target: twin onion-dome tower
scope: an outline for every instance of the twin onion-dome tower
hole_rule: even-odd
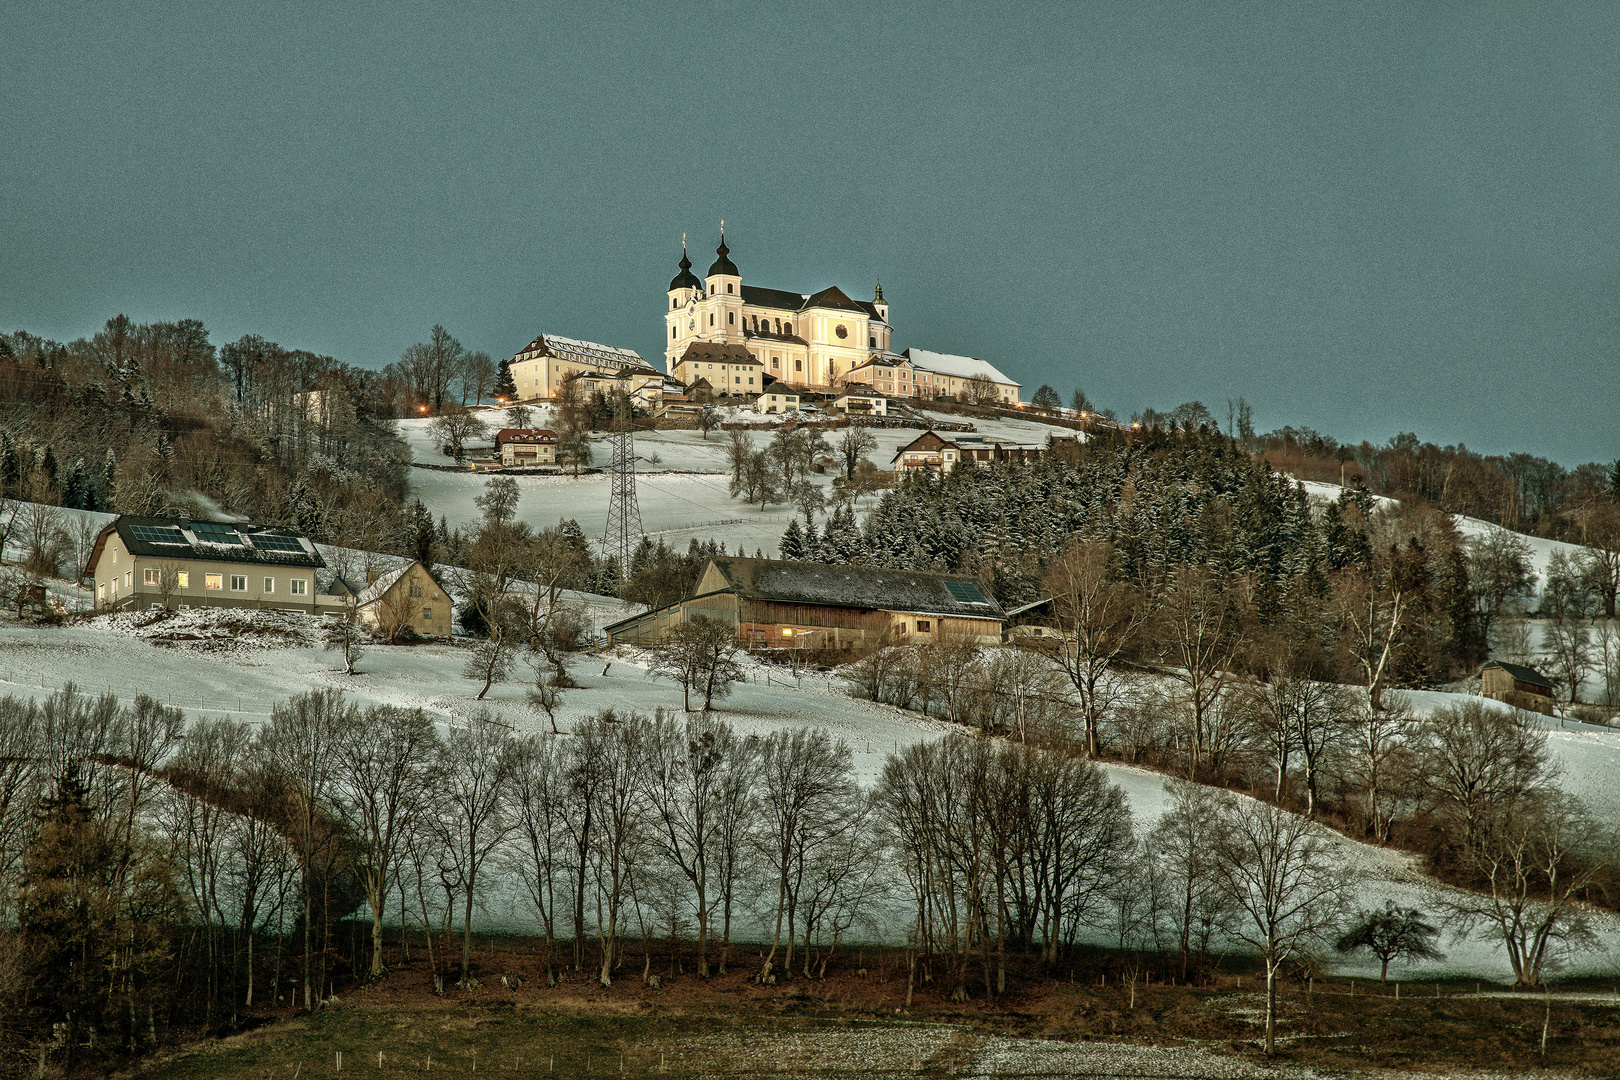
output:
[[[775,380],[806,389],[831,390],[854,369],[889,350],[893,333],[880,283],[872,301],[855,301],[835,285],[810,294],[746,285],[725,241],[723,225],[716,258],[701,281],[693,272],[684,239],[678,274],[670,281],[666,314],[666,360],[668,373],[689,382],[678,369],[689,352],[740,357],[745,352],[759,362],[764,383]],[[705,348],[719,345],[741,347],[730,349]],[[707,368],[692,370],[690,374],[706,374]]]

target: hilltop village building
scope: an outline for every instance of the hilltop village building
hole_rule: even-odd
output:
[[[248,524],[122,515],[102,529],[96,540],[85,571],[93,580],[98,610],[144,609],[152,606],[265,608],[312,613],[341,613],[345,599],[320,591],[316,575],[326,564],[308,537],[288,529]]]
[[[580,376],[584,392],[619,389],[633,396],[657,396],[662,389],[664,376],[650,365],[636,351],[549,334],[541,334],[506,363],[519,401],[555,400],[563,378],[572,373]]]
[[[1005,615],[1000,605],[972,579],[957,575],[858,566],[735,557],[710,558],[691,596],[605,627],[610,643],[656,644],[664,640],[672,629],[699,615],[734,626],[747,647],[795,647],[843,650],[880,639],[916,643],[945,639],[980,644],[999,644]]]

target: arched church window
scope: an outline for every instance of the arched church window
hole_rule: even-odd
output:
[[[875,336],[869,338],[869,348],[877,348],[877,340]]]
[[[793,335],[793,327],[790,321],[789,323],[785,324],[785,334],[789,336]]]
[[[734,291],[733,283],[727,282],[727,293],[733,293]]]
[[[678,335],[678,327],[672,325],[671,332],[672,338],[677,337]]]
[[[795,359],[794,364],[794,368],[796,372],[802,372],[803,368],[803,363],[802,359]]]
[[[709,316],[709,325],[713,326],[715,323],[715,316],[712,312]]]

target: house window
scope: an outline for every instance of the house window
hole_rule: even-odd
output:
[[[144,570],[144,584],[149,585],[160,585],[160,570],[148,568]]]
[[[247,591],[247,579],[245,575],[231,575],[230,582],[230,589],[234,592],[243,592]]]
[[[118,558],[118,550],[115,546],[110,548],[111,556],[111,560],[112,564],[116,565]]]
[[[292,595],[307,595],[307,588],[308,584],[307,579],[295,579],[290,580],[290,591]]]
[[[275,583],[272,577],[264,577],[263,592],[266,594],[273,594],[275,590]]]
[[[210,590],[219,590],[223,589],[223,575],[215,573],[209,573],[205,575],[205,589]]]
[[[183,589],[189,588],[189,571],[178,571],[176,574],[176,584],[178,588]]]
[[[422,586],[418,585],[411,585],[409,595],[412,597],[421,597],[423,594]]]
[[[107,587],[106,583],[101,583],[98,587],[98,595],[99,599],[104,600],[106,599],[107,591]]]
[[[931,620],[921,620],[919,619],[917,623],[917,628],[919,633],[929,633],[931,629]]]
[[[422,609],[422,618],[425,622],[431,620],[432,616],[432,612],[431,608],[426,607]]]

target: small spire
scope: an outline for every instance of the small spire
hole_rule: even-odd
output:
[[[885,303],[880,276],[877,281],[874,299],[874,304],[881,304]]]

